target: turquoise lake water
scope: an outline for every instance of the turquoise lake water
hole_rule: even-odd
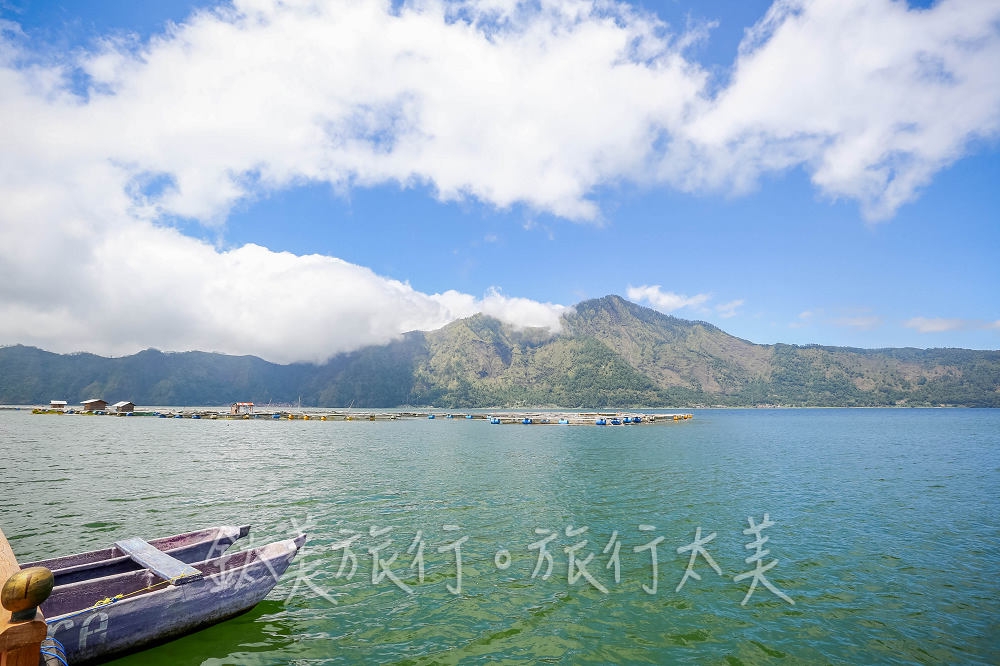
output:
[[[118,666],[382,663],[729,663],[1000,663],[1000,410],[815,410],[701,410],[689,421],[659,425],[600,427],[493,425],[481,420],[317,421],[226,421],[33,415],[28,411],[0,411],[0,523],[21,561],[94,549],[128,536],[157,537],[214,525],[251,523],[254,531],[237,549],[308,531],[309,541],[268,599],[244,616],[160,647],[112,662]],[[691,552],[699,528],[703,544],[686,579]],[[766,543],[755,547],[751,521]],[[386,565],[373,570],[373,549]]]

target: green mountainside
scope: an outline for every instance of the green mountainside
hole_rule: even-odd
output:
[[[336,356],[323,365],[302,364],[278,365],[253,357],[196,352],[164,353],[151,349],[124,358],[105,358],[85,353],[60,355],[21,345],[0,348],[0,404],[37,404],[63,398],[73,405],[87,399],[130,400],[139,405],[222,405],[233,401],[314,406],[394,407],[404,405],[432,405],[449,408],[550,406],[568,408],[734,406],[774,405],[793,406],[1000,406],[1000,352],[956,349],[893,349],[871,350],[834,347],[754,344],[732,336],[710,324],[671,317],[613,296],[582,302],[563,318],[563,330],[555,334],[543,329],[516,329],[481,313],[428,333],[412,332],[391,343]]]

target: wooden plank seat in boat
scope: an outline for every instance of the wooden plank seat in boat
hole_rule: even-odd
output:
[[[159,550],[144,540],[138,537],[134,537],[115,542],[116,546],[138,564],[149,570],[162,579],[169,581],[171,585],[185,583],[200,579],[203,575],[201,571]]]
[[[56,586],[142,569],[140,565],[118,548],[112,546],[107,548],[23,564],[21,569],[36,566],[43,566],[53,571]],[[233,543],[249,534],[250,525],[237,526],[220,526],[149,540],[150,545],[185,563],[193,563],[215,558],[223,554]]]

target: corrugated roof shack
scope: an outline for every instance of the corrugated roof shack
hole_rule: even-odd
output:
[[[82,409],[85,411],[89,411],[93,412],[98,411],[103,411],[107,409],[108,405],[107,401],[95,398],[83,401],[82,404]]]
[[[236,402],[231,405],[230,415],[252,415],[254,411],[254,402]]]
[[[64,400],[50,400],[49,409],[54,410],[66,410],[68,403]]]
[[[126,401],[122,401],[114,404],[111,409],[117,413],[129,413],[134,412],[135,408],[134,403]]]

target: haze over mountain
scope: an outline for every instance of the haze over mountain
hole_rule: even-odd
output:
[[[548,406],[569,408],[735,406],[779,405],[788,406],[1000,406],[1000,351],[949,349],[865,349],[777,344],[759,345],[734,337],[710,324],[672,317],[613,296],[581,302],[562,317],[562,330],[518,329],[481,313],[430,332],[411,332],[390,343],[336,356],[324,364],[278,365],[256,357],[197,352],[164,353],[152,349],[119,359],[84,353],[61,355],[19,345],[0,349],[0,404],[35,404],[63,398],[72,405],[87,399],[130,400],[139,405],[221,405],[241,399],[262,403],[300,403],[304,406],[394,407],[404,405],[431,405],[450,408]]]

